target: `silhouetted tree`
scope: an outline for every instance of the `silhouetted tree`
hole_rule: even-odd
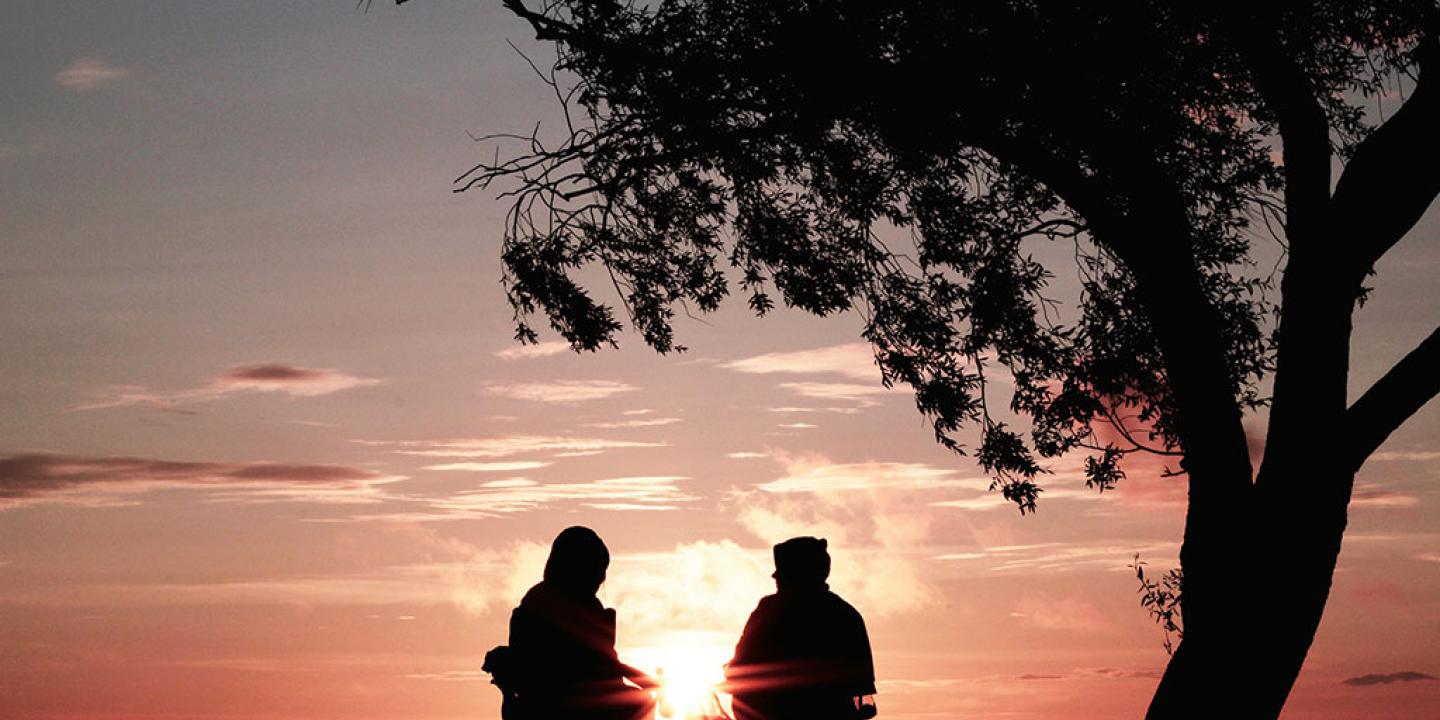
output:
[[[1346,398],[1351,319],[1375,261],[1408,233],[1440,189],[1440,12],[1433,0],[1376,2],[1124,3],[700,0],[504,0],[559,55],[554,83],[570,123],[559,145],[524,136],[529,149],[475,168],[459,182],[463,190],[516,179],[504,247],[507,289],[522,342],[537,339],[531,321],[538,313],[578,350],[612,344],[623,323],[575,277],[583,267],[604,267],[634,328],[661,353],[677,349],[671,326],[677,306],[711,312],[737,283],[759,315],[781,301],[818,315],[858,310],[886,382],[909,384],[941,443],[958,451],[962,426],[979,430],[974,453],[1007,498],[1033,511],[1045,459],[1085,451],[1090,485],[1103,491],[1123,479],[1120,458],[1135,451],[1174,454],[1190,488],[1179,581],[1147,585],[1154,610],[1179,595],[1185,630],[1150,706],[1150,717],[1276,717],[1302,665],[1329,593],[1355,472],[1383,440],[1440,389],[1440,334],[1432,334],[1352,404]],[[1073,244],[1082,294],[1068,311],[1045,294],[1053,272],[1028,254],[1036,241]],[[1015,378],[1011,411],[1029,427],[1011,427],[986,405],[985,368],[999,364]],[[1250,259],[1251,240],[1269,236],[1285,247],[1280,287]],[[1241,416],[1268,407],[1269,426],[1258,474],[1252,467]],[[1269,612],[1268,593],[1284,593],[1286,613]],[[1386,89],[1406,94],[1403,104],[1381,99]]]

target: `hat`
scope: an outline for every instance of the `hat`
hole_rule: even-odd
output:
[[[773,550],[775,570],[771,577],[802,581],[809,580],[822,582],[829,576],[831,561],[827,548],[827,542],[824,538],[806,537],[796,537],[788,540],[774,546]]]

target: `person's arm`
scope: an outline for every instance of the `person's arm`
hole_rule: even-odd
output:
[[[738,689],[743,690],[747,680],[752,680],[755,672],[754,664],[763,659],[756,656],[764,654],[758,649],[767,631],[767,619],[769,612],[763,599],[748,618],[737,644],[732,658],[725,669],[727,691],[733,693]]]
[[[854,694],[860,696],[876,694],[874,662],[867,630],[862,616],[855,612],[854,619],[854,645],[853,649],[854,679],[856,690]]]
[[[649,674],[639,669],[625,663],[621,662],[619,664],[622,675],[625,679],[629,680],[641,688],[647,690],[659,687],[659,683]]]

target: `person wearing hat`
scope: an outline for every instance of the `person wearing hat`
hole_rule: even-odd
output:
[[[799,536],[774,546],[776,593],[762,598],[748,620],[726,672],[727,687],[732,693],[736,720],[834,720],[872,717],[876,712],[868,697],[876,692],[872,654],[863,618],[853,606],[829,590],[827,583],[831,563],[825,539]]]

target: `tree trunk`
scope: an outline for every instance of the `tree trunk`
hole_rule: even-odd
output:
[[[1186,633],[1166,669],[1146,716],[1150,720],[1206,716],[1271,720],[1279,716],[1307,656],[1326,605],[1346,523],[1345,507],[1340,498],[1330,497],[1331,512],[1306,512],[1294,506],[1311,503],[1289,501],[1289,509],[1264,506],[1272,504],[1257,496],[1257,527],[1235,531],[1252,539],[1251,550],[1236,574],[1221,588],[1210,588],[1207,624],[1196,628],[1186,617]],[[1319,467],[1325,459],[1310,463],[1317,485],[1345,485],[1347,495],[1353,476],[1335,477],[1333,466],[1327,471]]]

